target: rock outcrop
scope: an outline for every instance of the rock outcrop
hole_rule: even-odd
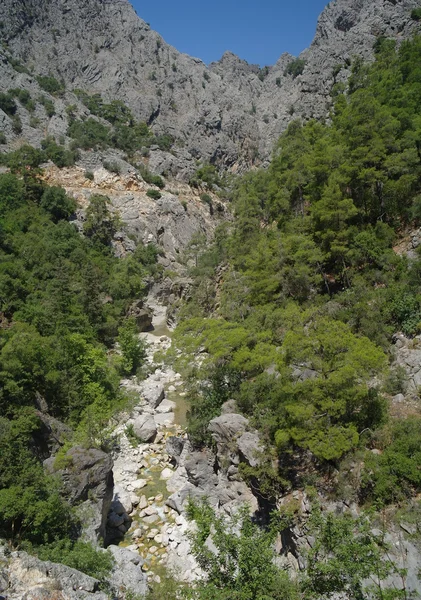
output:
[[[371,60],[376,37],[385,36],[401,41],[418,29],[418,25],[411,17],[411,10],[419,5],[418,0],[339,0],[329,3],[320,17],[314,41],[299,57],[303,60],[301,74],[288,74],[287,67],[295,58],[287,54],[282,55],[275,65],[261,69],[228,52],[220,60],[207,67],[201,60],[182,54],[170,46],[139,17],[127,0],[3,0],[0,6],[0,20],[4,25],[0,32],[3,47],[0,51],[0,76],[4,89],[18,87],[27,89],[36,96],[41,92],[34,75],[54,76],[65,82],[67,91],[61,100],[51,97],[57,113],[49,119],[42,107],[38,107],[34,116],[40,121],[36,128],[26,110],[19,106],[24,138],[37,145],[46,132],[56,137],[67,134],[66,104],[74,104],[81,117],[87,112],[70,90],[78,88],[102,94],[106,100],[120,99],[127,103],[138,118],[147,122],[157,134],[169,134],[180,140],[171,153],[153,150],[149,161],[154,171],[176,173],[184,180],[194,172],[197,158],[237,171],[266,160],[270,155],[274,141],[293,118],[326,117],[329,111],[332,84],[346,80],[355,54]],[[0,126],[11,143],[19,141],[21,135],[13,131],[13,122],[0,110]],[[23,63],[28,72],[23,72],[18,63]]]
[[[96,544],[99,538],[105,539],[105,530],[107,518],[113,495],[113,475],[112,471],[113,463],[109,455],[97,449],[87,449],[77,446],[70,449],[63,458],[67,466],[60,470],[64,485],[64,492],[70,503],[76,507],[77,513],[83,525],[83,538]],[[45,462],[45,466],[52,472],[56,469],[54,456]]]
[[[100,582],[93,578],[65,565],[42,561],[24,552],[13,552],[10,557],[5,560],[6,565],[2,573],[2,578],[8,583],[3,592],[8,600],[107,600],[108,595],[100,591]]]

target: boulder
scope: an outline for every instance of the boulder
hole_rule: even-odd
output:
[[[237,443],[238,448],[240,455],[241,460],[246,462],[252,467],[257,467],[260,461],[257,456],[259,452],[263,451],[258,433],[245,432],[238,438]]]
[[[166,451],[169,456],[178,464],[179,460],[185,444],[185,439],[178,437],[172,436],[167,439],[166,444]]]
[[[23,552],[13,552],[9,562],[9,587],[6,594],[8,598],[19,598],[27,600],[89,600],[107,600],[108,596],[99,590],[99,581],[81,572],[64,565],[40,560]]]
[[[149,404],[153,409],[156,409],[165,397],[165,390],[163,384],[159,382],[153,381],[147,381],[142,384],[142,396]]]
[[[135,596],[144,597],[148,590],[147,577],[142,570],[143,561],[137,552],[133,552],[126,548],[111,545],[107,548],[111,553],[115,561],[115,565],[111,573],[108,577],[108,581],[115,590],[121,590],[129,588],[132,595]]]
[[[187,473],[188,481],[194,485],[204,488],[208,488],[210,486],[216,486],[218,483],[218,479],[215,473],[215,458],[212,452],[208,451],[203,451],[201,452],[194,452],[189,455],[184,465]]]
[[[113,495],[113,461],[109,455],[97,449],[86,449],[80,446],[75,446],[68,451],[65,458],[69,465],[61,471],[64,487],[64,492],[70,503],[76,506],[76,510],[83,525],[83,537],[93,543],[97,542],[99,538],[104,538],[107,518]],[[50,470],[54,470],[54,462],[49,460],[47,466]]]
[[[248,420],[240,414],[232,413],[225,413],[211,420],[208,427],[208,431],[210,431],[214,440],[220,444],[227,444],[232,442],[237,437],[246,431],[248,426]]]
[[[135,420],[133,424],[133,430],[136,436],[143,442],[149,442],[154,440],[156,436],[157,432],[157,427],[153,416],[148,414],[140,414]]]

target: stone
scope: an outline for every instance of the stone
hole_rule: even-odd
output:
[[[156,409],[156,413],[161,414],[173,413],[176,407],[176,403],[170,400],[166,399],[164,399],[159,405]]]
[[[174,436],[170,436],[166,442],[165,448],[168,455],[172,458],[178,463],[186,441],[179,437]]]
[[[156,409],[165,397],[165,390],[163,384],[155,381],[150,381],[146,380],[141,386],[142,394],[144,398],[153,409]]]
[[[113,495],[113,461],[109,455],[97,449],[86,449],[80,446],[74,446],[65,454],[71,466],[61,471],[64,487],[64,492],[71,504],[76,506],[76,511],[83,524],[83,538],[96,544],[99,537],[105,538],[105,531],[108,513],[110,508]]]
[[[129,586],[132,593],[141,596],[146,594],[148,588],[146,578],[142,569],[144,563],[139,554],[128,549],[112,545],[107,548],[111,553],[115,561],[115,564],[109,579],[110,584],[116,589],[123,589]]]
[[[208,429],[211,433],[214,440],[218,443],[232,443],[233,439],[241,435],[247,430],[248,424],[248,420],[241,415],[233,413],[227,413],[229,414],[224,414],[211,420],[209,424]]]
[[[138,490],[143,488],[147,485],[147,481],[143,479],[139,479],[137,480],[131,484],[134,489]]]
[[[172,413],[160,414],[155,414],[154,417],[155,422],[157,426],[169,426],[173,424],[175,420],[175,414],[171,412]]]
[[[194,452],[189,455],[184,465],[187,473],[188,481],[193,484],[204,488],[210,485],[217,485],[218,479],[215,473],[215,458],[212,452],[207,450],[200,452]]]
[[[162,480],[166,480],[170,479],[173,475],[174,473],[171,469],[167,467],[168,468],[163,469],[162,473],[161,471],[160,479]]]
[[[148,502],[145,496],[144,495],[140,498],[138,506],[139,511],[144,509],[148,506]]]
[[[133,425],[133,429],[136,436],[143,442],[148,442],[154,440],[157,433],[157,429],[153,415],[143,414],[137,417],[134,421]]]
[[[259,451],[263,452],[258,433],[245,432],[238,438],[237,443],[238,448],[240,453],[240,457],[252,467],[257,467],[260,463],[258,456]]]

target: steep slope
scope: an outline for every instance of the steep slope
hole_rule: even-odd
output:
[[[202,61],[180,53],[170,46],[139,17],[127,0],[4,0],[0,6],[1,37],[3,44],[0,74],[10,68],[10,56],[23,63],[35,74],[52,75],[63,79],[68,89],[81,88],[91,93],[99,92],[108,100],[118,98],[127,103],[137,117],[151,125],[155,133],[169,133],[179,140],[176,151],[184,163],[190,158],[199,158],[236,170],[264,161],[269,157],[274,141],[285,128],[292,117],[325,117],[329,112],[331,87],[335,81],[346,81],[354,54],[370,59],[373,45],[378,36],[389,36],[401,40],[411,35],[419,26],[411,18],[411,9],[420,5],[419,0],[338,0],[328,5],[321,15],[313,44],[299,57],[304,61],[296,74],[288,74],[286,69],[295,59],[284,53],[274,66],[261,69],[227,53],[217,62],[207,67]],[[1,78],[6,86],[8,76]]]

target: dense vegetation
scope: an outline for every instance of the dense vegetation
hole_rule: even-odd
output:
[[[143,360],[145,350],[137,343],[135,324],[126,316],[129,305],[145,293],[145,278],[157,272],[155,247],[138,246],[133,254],[123,259],[114,258],[111,246],[112,236],[120,225],[118,216],[110,211],[108,197],[92,196],[82,235],[68,219],[76,209],[75,201],[61,188],[45,186],[37,169],[38,151],[29,148],[14,153],[10,163],[12,172],[0,175],[0,521],[0,536],[7,538],[14,547],[39,547],[41,556],[54,558],[59,555],[72,566],[85,563],[85,570],[105,569],[111,559],[76,541],[78,526],[71,509],[63,497],[59,479],[45,473],[42,462],[49,454],[42,422],[42,412],[65,423],[68,434],[61,442],[84,444],[88,447],[107,447],[107,423],[112,414],[126,401],[119,390],[119,375],[134,373]],[[122,356],[113,355],[108,351],[116,341],[120,342]]]
[[[234,396],[241,411],[248,416],[264,437],[269,451],[258,470],[243,469],[246,476],[257,476],[263,494],[273,496],[289,487],[299,471],[304,479],[315,466],[320,475],[340,466],[341,462],[355,452],[365,467],[350,494],[361,500],[386,503],[421,490],[416,440],[421,430],[421,420],[416,416],[397,425],[388,423],[388,392],[397,394],[403,384],[396,372],[387,375],[392,334],[399,330],[410,336],[421,331],[420,278],[421,261],[397,255],[392,246],[398,235],[421,218],[421,125],[419,120],[421,96],[421,37],[395,48],[394,42],[380,38],[375,45],[376,61],[371,67],[356,59],[347,90],[334,86],[336,99],[330,123],[293,121],[278,143],[269,170],[248,173],[236,183],[232,195],[236,222],[217,231],[213,248],[196,249],[195,292],[176,335],[180,346],[187,353],[201,352],[206,358],[201,368],[192,370],[190,433],[198,445],[209,442],[206,426],[225,400]],[[368,451],[374,447],[384,450],[381,457]],[[193,364],[189,355],[185,364]]]

